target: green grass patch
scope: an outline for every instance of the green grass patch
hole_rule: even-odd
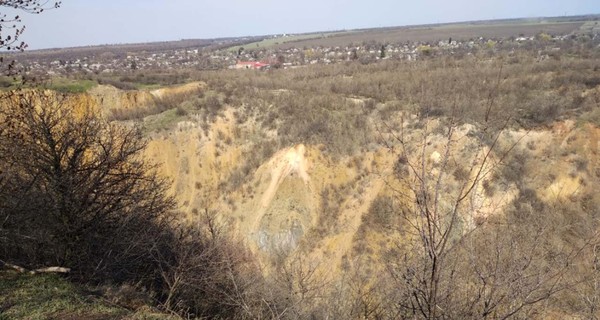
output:
[[[96,86],[97,82],[90,80],[73,80],[62,78],[53,78],[49,83],[43,86],[44,88],[60,92],[67,93],[82,93],[86,92]]]
[[[148,133],[153,132],[157,132],[163,130],[167,130],[173,128],[178,122],[186,119],[188,115],[182,115],[178,112],[177,108],[173,108],[165,111],[159,114],[148,116],[144,119],[143,126],[144,132]]]
[[[131,83],[139,90],[154,90],[164,88],[167,86],[160,84],[155,84],[139,83],[135,82],[137,83]]]
[[[20,80],[10,77],[2,76],[0,79],[0,90],[5,91],[14,90],[20,88],[37,88],[53,90],[58,92],[67,93],[84,93],[99,84],[96,81],[90,80],[74,80],[63,78],[54,78],[43,84],[29,83],[23,84]]]
[[[0,271],[0,320],[17,319],[37,320],[46,319],[147,319],[166,319],[175,320],[179,317],[158,312],[150,306],[144,306],[135,311],[130,310],[111,303],[97,295],[91,294],[79,286],[72,283],[58,275],[46,274],[31,275],[18,273],[10,271]]]
[[[0,319],[46,319],[77,318],[81,319],[88,318],[103,319],[120,318],[128,312],[126,309],[106,304],[93,297],[87,297],[72,284],[56,275],[26,275],[5,271],[0,273]]]
[[[4,76],[0,76],[0,90],[6,91],[9,90],[13,90],[17,88],[20,83],[19,81],[11,77]]]

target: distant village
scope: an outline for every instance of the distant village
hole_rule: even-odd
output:
[[[30,74],[44,74],[50,76],[83,73],[105,74],[120,73],[127,70],[160,70],[183,69],[210,70],[224,69],[251,70],[265,70],[277,68],[293,68],[317,64],[332,64],[350,61],[358,61],[368,63],[386,59],[413,61],[433,56],[448,55],[468,55],[484,51],[494,52],[500,50],[510,51],[519,48],[539,49],[539,55],[543,58],[567,46],[569,41],[580,41],[583,36],[585,41],[600,43],[600,33],[595,29],[591,34],[550,35],[542,33],[529,37],[521,36],[502,39],[487,39],[482,37],[465,41],[458,41],[451,38],[433,43],[427,42],[386,43],[369,42],[345,46],[300,48],[294,47],[285,49],[269,48],[252,48],[250,43],[247,50],[243,47],[208,50],[204,48],[168,49],[153,52],[143,51],[124,53],[111,52],[110,47],[98,49],[91,53],[78,55],[74,54],[39,56],[35,58],[17,58],[17,65]]]

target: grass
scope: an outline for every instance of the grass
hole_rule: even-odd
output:
[[[5,76],[0,76],[0,90],[5,91],[3,90],[9,91],[7,90],[12,90],[17,88],[20,82],[11,77]]]
[[[101,302],[95,298],[86,297],[72,284],[56,275],[22,275],[12,272],[1,272],[0,277],[0,303],[2,311],[0,319],[27,319],[78,318],[96,318],[100,315],[104,318],[119,318],[129,312],[125,309],[109,305]]]
[[[131,83],[139,90],[154,90],[164,88],[165,86],[161,84],[155,84],[137,83]]]
[[[177,108],[173,108],[156,115],[152,115],[145,118],[143,127],[145,132],[157,132],[162,130],[166,130],[174,127],[177,122],[184,120],[187,116],[178,114]]]
[[[45,319],[178,319],[175,317],[153,311],[151,307],[144,307],[135,312],[119,306],[112,304],[96,295],[89,294],[83,289],[57,275],[45,274],[34,275],[22,274],[10,271],[0,271],[0,320],[11,319],[26,319],[30,320]]]
[[[48,84],[44,86],[44,88],[60,92],[67,93],[82,93],[86,92],[96,86],[97,82],[90,80],[73,80],[62,78],[53,78]]]

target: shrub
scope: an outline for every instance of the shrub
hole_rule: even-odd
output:
[[[369,209],[367,218],[362,220],[364,224],[365,222],[372,227],[376,229],[383,229],[390,228],[392,224],[394,215],[399,213],[395,207],[393,198],[386,196],[382,196],[380,195],[374,200]]]
[[[182,107],[180,106],[179,105],[176,109],[176,115],[179,116],[186,116],[188,113],[188,111]]]
[[[29,267],[56,265],[72,268],[72,277],[89,281],[112,280],[116,282],[139,281],[149,284],[154,281],[156,266],[151,254],[163,237],[168,236],[167,222],[174,202],[165,195],[165,184],[150,171],[148,166],[139,156],[144,144],[137,129],[110,124],[97,117],[92,109],[84,107],[77,110],[68,104],[65,97],[33,92],[11,93],[4,96],[5,105],[0,114],[0,127],[7,129],[0,131],[0,167],[5,174],[1,180],[0,191],[0,214],[3,224],[0,246],[1,256],[14,262]]]
[[[7,77],[0,77],[0,88],[6,88],[10,87],[14,85],[14,82],[11,78]]]
[[[419,52],[425,56],[429,56],[433,53],[433,49],[428,45],[420,45],[417,49]]]
[[[264,308],[268,307],[269,299],[268,295],[260,291],[261,285],[264,281],[257,264],[250,252],[240,243],[231,240],[230,236],[224,232],[224,226],[217,224],[214,213],[205,212],[200,215],[195,227],[180,225],[176,231],[176,237],[168,243],[167,255],[157,257],[163,264],[162,280],[164,284],[162,294],[164,307],[169,310],[173,310],[189,318],[211,318],[218,319],[251,318],[260,318]]]

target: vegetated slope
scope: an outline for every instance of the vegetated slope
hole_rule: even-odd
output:
[[[418,88],[432,93],[414,109],[414,105],[402,106],[405,95],[388,102],[386,73],[377,73],[379,67],[322,68],[320,72],[330,72],[304,84],[309,91],[320,81],[330,83],[337,72],[355,72],[354,79],[367,72],[380,83],[379,90],[369,93],[381,102],[344,92],[357,84],[343,79],[335,83],[335,93],[316,86],[311,97],[302,98],[299,83],[290,83],[290,90],[277,81],[279,89],[260,88],[268,77],[287,77],[295,74],[251,74],[257,87],[236,87],[233,92],[219,92],[220,85],[206,87],[201,95],[181,105],[184,110],[178,115],[172,110],[145,118],[144,125],[152,125],[162,118],[171,119],[160,131],[152,130],[147,155],[159,163],[159,171],[173,181],[172,191],[190,221],[207,211],[215,211],[257,251],[270,259],[300,249],[328,262],[323,265],[341,267],[343,260],[372,251],[379,254],[387,250],[395,238],[387,236],[369,216],[372,206],[381,198],[398,198],[398,190],[409,191],[394,171],[400,147],[393,137],[401,131],[416,143],[421,135],[428,135],[427,162],[434,171],[444,153],[445,114],[451,99],[470,100],[456,127],[459,137],[452,150],[453,175],[459,176],[481,149],[474,147],[485,128],[476,122],[478,106],[489,102],[489,92],[495,94],[494,117],[500,117],[509,103],[515,118],[528,127],[522,128],[514,122],[505,128],[491,154],[498,164],[476,187],[470,201],[475,216],[464,219],[468,225],[475,226],[490,215],[501,214],[523,191],[534,190],[534,196],[551,204],[587,195],[594,180],[597,160],[593,125],[564,120],[571,109],[585,116],[596,113],[592,106],[598,97],[598,86],[580,87],[573,83],[563,82],[565,71],[551,61],[539,62],[534,73],[511,74],[517,64],[501,70],[481,60],[489,82],[480,88],[453,95],[464,87],[441,88],[438,83],[463,73],[436,65],[396,66],[407,69],[414,82],[432,81],[427,86]],[[582,104],[564,110],[559,106],[550,115],[535,108],[546,108],[559,89]],[[524,92],[516,107],[514,96],[519,93],[507,89],[534,77],[539,85],[529,90],[543,92],[534,97]],[[497,87],[492,79],[501,71],[505,76]],[[394,89],[409,96],[412,84],[404,84],[408,89]],[[458,179],[448,182],[448,188],[458,187]],[[237,82],[244,82],[248,74],[238,74]],[[366,84],[360,91],[367,92],[371,86]],[[545,126],[535,125],[544,120]],[[478,81],[473,77],[466,82]]]

